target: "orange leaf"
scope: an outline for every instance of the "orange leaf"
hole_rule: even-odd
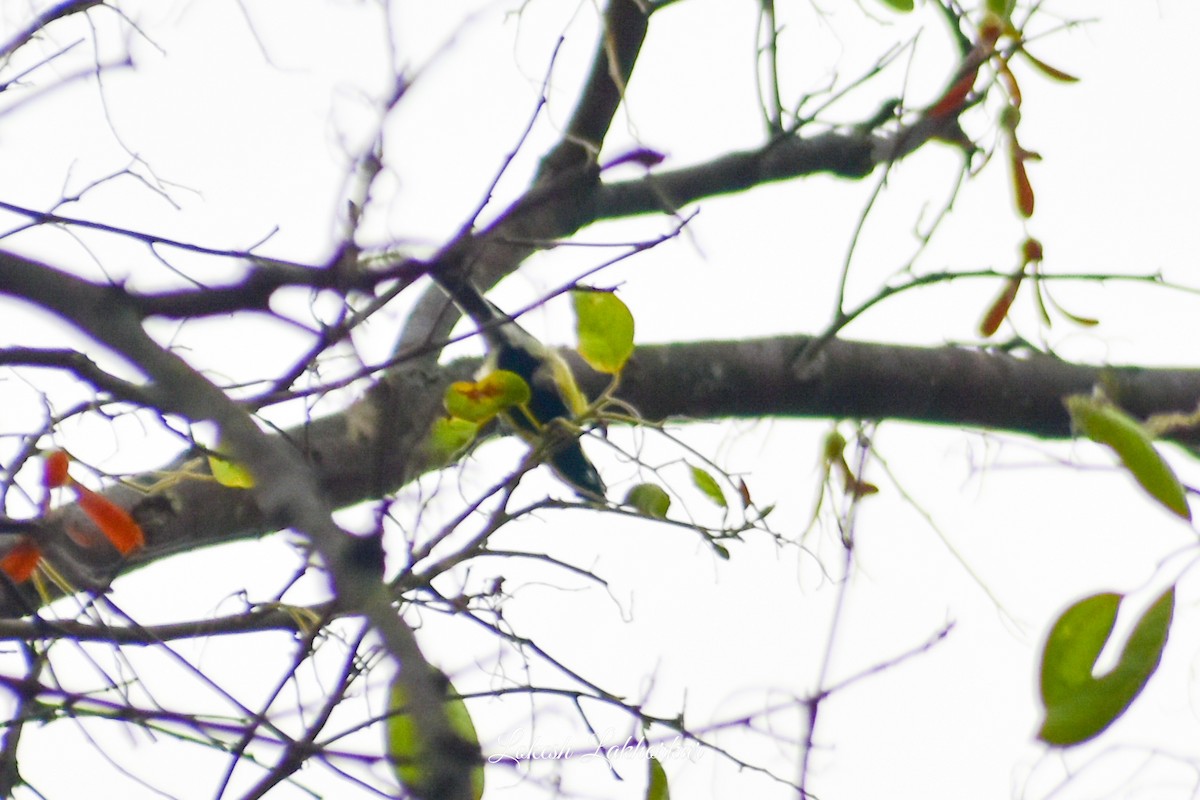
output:
[[[1007,90],[1012,106],[1019,108],[1022,104],[1022,95],[1018,84],[1016,78],[1009,68],[1006,61],[1002,61],[998,67],[999,77]]]
[[[845,491],[854,498],[858,499],[879,493],[879,488],[875,485],[869,482],[862,481],[856,478],[852,478],[848,476],[846,479]]]
[[[1022,244],[1022,254],[1025,265],[1035,262],[1042,262],[1044,255],[1043,246],[1038,239],[1031,237],[1027,237]]]
[[[1005,22],[994,15],[989,14],[981,21],[979,29],[979,41],[976,45],[976,49],[985,49],[990,52],[994,50],[999,39],[1006,31]]]
[[[986,20],[980,29],[979,40],[966,56],[950,86],[943,94],[926,112],[926,117],[937,119],[942,117],[957,116],[974,86],[980,69],[995,53],[996,44],[1003,31],[1000,25],[991,25]]]
[[[79,505],[84,512],[101,530],[113,546],[123,555],[143,546],[145,541],[143,532],[140,527],[128,512],[105,497],[83,486],[76,483]]]
[[[927,117],[935,119],[945,117],[956,116],[960,111],[976,80],[978,72],[978,64],[973,69],[969,69],[954,81],[937,102],[932,105],[926,112]]]
[[[749,508],[752,504],[752,500],[749,488],[744,479],[739,478],[738,489],[742,504],[744,508]]]
[[[46,489],[65,486],[69,480],[68,471],[70,458],[64,450],[55,450],[45,454],[43,468],[43,484]]]
[[[1010,157],[1016,202],[1018,210],[1023,217],[1028,218],[1032,216],[1034,209],[1034,193],[1025,169],[1024,162],[1027,155],[1014,145]]]
[[[879,488],[868,482],[861,480],[855,476],[844,456],[840,454],[836,457],[834,465],[841,474],[843,479],[844,490],[856,499],[878,493]]]
[[[1024,275],[1023,271],[1014,275],[1007,281],[1002,292],[989,308],[980,324],[979,330],[982,336],[989,337],[995,334],[1003,320],[1006,318],[1013,303]]]
[[[42,557],[41,550],[33,540],[27,537],[22,537],[0,560],[0,569],[16,584],[22,583],[31,577]]]

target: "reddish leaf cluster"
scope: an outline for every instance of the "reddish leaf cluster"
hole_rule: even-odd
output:
[[[42,484],[48,495],[43,505],[43,513],[47,512],[49,490],[66,487],[75,491],[80,508],[96,526],[110,544],[123,556],[145,545],[143,530],[127,511],[100,494],[84,486],[69,475],[70,456],[64,451],[57,450],[46,454],[43,466]],[[0,570],[15,583],[22,583],[31,577],[42,557],[41,548],[33,537],[25,535],[0,559]],[[95,537],[68,527],[68,532],[80,546],[91,547],[98,543]]]

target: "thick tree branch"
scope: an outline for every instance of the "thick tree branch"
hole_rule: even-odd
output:
[[[96,285],[38,263],[0,251],[0,293],[25,298],[57,314],[137,366],[147,377],[157,410],[179,415],[193,422],[210,421],[216,424],[231,455],[254,475],[255,488],[249,493],[272,527],[290,527],[307,537],[323,559],[340,608],[364,615],[400,667],[399,677],[409,698],[407,711],[429,742],[430,757],[425,769],[431,797],[459,800],[471,797],[469,771],[482,758],[452,730],[443,702],[445,677],[423,657],[413,632],[393,606],[391,595],[382,581],[382,552],[374,561],[361,558],[361,544],[336,525],[310,460],[286,438],[263,433],[245,411],[175,354],[157,345],[142,328],[142,320],[129,296],[119,288]]]
[[[433,260],[431,270],[446,282],[468,281],[485,290],[513,271],[532,254],[595,220],[587,211],[599,177],[598,154],[613,118],[622,101],[647,32],[648,14],[635,0],[610,0],[602,19],[602,30],[585,84],[562,139],[543,158],[531,188],[485,230],[477,233],[466,226]],[[417,304],[396,346],[396,353],[423,349],[428,343],[446,339],[459,316],[450,299],[436,287],[429,290]]]
[[[708,197],[744,191],[759,185],[826,172],[856,180],[867,176],[881,165],[889,165],[946,134],[946,126],[957,127],[957,118],[930,120],[924,116],[888,135],[857,127],[803,138],[798,133],[777,138],[756,149],[723,155],[696,166],[654,173],[637,180],[603,184],[594,159],[580,159],[581,151],[590,149],[568,135],[546,157],[532,187],[488,228],[479,232],[464,230],[432,260],[431,271],[453,280],[468,279],[485,290],[516,270],[527,257],[599,221],[650,213],[676,213],[687,204]],[[434,289],[420,300],[397,346],[397,353],[421,349],[448,336],[458,317],[450,301]],[[624,60],[611,61],[608,43],[602,43],[591,71],[595,81],[613,62],[630,69],[644,33],[641,23],[623,22],[631,31],[623,43],[630,51]],[[591,119],[581,105],[576,116]],[[613,2],[611,9],[634,3]],[[630,16],[642,13],[626,10]]]
[[[834,341],[824,343],[805,367],[795,357],[813,340],[807,336],[768,339],[641,346],[623,374],[620,397],[648,420],[789,417],[892,419],[999,430],[1051,438],[1071,435],[1062,397],[1101,386],[1135,416],[1194,409],[1200,396],[1200,370],[1099,367],[1073,364],[1043,355],[1022,356],[957,347],[922,348]],[[442,399],[448,383],[470,377],[477,363],[466,360],[449,365],[397,370],[385,377],[354,406],[287,432],[278,444],[309,462],[322,497],[334,508],[380,497],[441,465],[425,443],[433,422],[443,414]],[[111,498],[131,509],[148,534],[149,546],[133,563],[146,563],[171,553],[262,534],[280,527],[280,522],[253,493],[225,488],[207,479],[203,460],[171,466],[182,478],[148,496],[128,487],[113,488]],[[25,298],[70,317],[100,339],[117,345],[121,339],[108,329],[112,320],[137,318],[121,289],[93,284],[13,256],[0,254],[0,292]],[[58,552],[95,571],[70,574],[81,586],[102,586],[116,563],[80,551],[62,532],[64,521],[83,522],[77,511],[70,507],[46,524]],[[200,418],[210,415],[209,400],[196,408],[174,388],[164,397],[164,382],[155,379],[125,397]],[[576,373],[593,397],[604,389],[604,379],[576,362]],[[153,366],[142,358],[147,344],[138,327],[137,342],[120,347],[123,355],[137,354],[144,370]],[[2,605],[2,613],[23,615],[31,598]],[[147,476],[142,485],[156,484],[158,476]]]
[[[1026,357],[958,347],[918,348],[832,340],[824,345],[807,369],[796,369],[795,354],[812,340],[808,337],[782,337],[734,342],[703,342],[639,347],[623,375],[619,396],[649,421],[735,418],[861,418],[963,426],[1050,438],[1069,438],[1072,430],[1061,398],[1101,386],[1134,416],[1194,410],[1200,397],[1200,370],[1086,366],[1039,354]],[[329,504],[338,507],[381,497],[440,465],[423,444],[432,423],[444,413],[440,401],[449,383],[470,376],[478,363],[465,359],[416,378],[415,374],[384,380],[352,407],[285,433],[288,443],[307,458]],[[109,495],[132,510],[147,532],[150,546],[134,563],[146,563],[171,553],[264,534],[279,526],[260,510],[252,493],[220,486],[198,474],[148,496],[120,486]],[[576,371],[585,389],[594,396],[604,389],[605,379],[576,361]],[[24,613],[24,605],[0,605],[0,614]]]
[[[648,13],[634,0],[611,0],[603,17],[603,27],[596,51],[592,58],[590,72],[562,139],[543,160],[535,185],[561,173],[587,165],[594,165],[613,118],[623,99],[648,30]]]
[[[657,212],[674,213],[688,204],[705,198],[747,190],[759,185],[825,172],[857,180],[868,175],[878,166],[879,139],[869,134],[828,132],[811,138],[789,135],[778,138],[761,148],[727,154],[708,162],[680,169],[652,173],[641,179],[602,184],[596,190],[590,210],[594,221]]]
[[[381,380],[362,401],[343,412],[281,435],[267,435],[221,390],[146,335],[136,303],[121,288],[93,284],[36,262],[0,252],[0,294],[22,298],[60,315],[138,367],[148,379],[144,395],[159,411],[216,422],[232,455],[256,476],[254,490],[232,490],[201,480],[183,480],[180,490],[143,496],[122,487],[111,495],[134,510],[150,542],[138,559],[146,563],[174,551],[290,527],[306,535],[322,557],[331,576],[338,608],[365,616],[400,665],[410,713],[429,741],[429,797],[469,798],[469,775],[480,754],[452,731],[443,703],[445,679],[422,655],[413,632],[398,613],[380,574],[382,563],[363,563],[358,542],[332,522],[331,508],[382,495],[438,464],[424,444],[447,384],[474,365],[399,370]],[[1200,370],[1148,370],[1087,367],[1040,355],[1026,358],[962,348],[920,348],[828,341],[801,364],[797,359],[810,337],[783,337],[767,340],[639,347],[623,375],[621,398],[648,419],[819,416],[900,419],[1003,429],[1047,437],[1067,436],[1070,427],[1061,399],[1100,384],[1134,414],[1193,410],[1200,395]],[[27,616],[39,605],[28,590],[3,593],[0,615]],[[46,536],[54,536],[61,556],[72,546],[59,517],[38,526]],[[603,380],[576,366],[592,393],[601,391]],[[220,530],[198,521],[213,517],[229,524]]]
[[[1134,416],[1195,409],[1200,394],[1200,370],[1086,366],[1038,354],[1026,357],[957,347],[905,347],[831,340],[805,370],[795,368],[795,354],[812,340],[808,337],[782,337],[734,342],[703,342],[639,347],[623,375],[619,396],[649,421],[741,418],[861,418],[963,426],[1050,438],[1070,437],[1070,423],[1061,399],[1100,385]],[[464,359],[417,380],[384,380],[353,407],[286,432],[289,445],[306,456],[329,503],[339,507],[383,496],[439,465],[423,444],[432,423],[442,415],[441,399],[449,383],[471,375],[478,363]],[[147,532],[150,544],[134,563],[148,563],[167,554],[264,534],[279,526],[259,510],[252,493],[223,487],[198,475],[146,496],[119,486],[109,494],[132,510]],[[595,396],[606,381],[576,361],[575,368],[585,389]],[[24,614],[24,604],[0,604],[0,614]]]
[[[819,417],[894,420],[981,428],[1048,438],[1070,437],[1070,421],[1061,401],[1068,394],[1087,393],[1099,385],[1131,414],[1142,418],[1159,413],[1195,410],[1200,396],[1200,369],[1156,369],[1080,365],[1037,353],[1024,358],[1004,352],[955,347],[911,347],[833,340],[824,344],[807,367],[799,367],[794,356],[813,340],[802,336],[730,342],[707,342],[639,348],[623,376],[620,396],[651,420],[679,417],[706,419],[729,417]],[[586,384],[593,393],[601,384],[593,378]]]

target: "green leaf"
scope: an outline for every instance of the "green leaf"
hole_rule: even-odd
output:
[[[440,464],[451,464],[475,438],[479,428],[478,424],[456,417],[438,418],[434,423],[429,440],[433,463]]]
[[[453,417],[481,424],[509,408],[527,404],[531,397],[530,387],[520,375],[506,370],[495,370],[476,382],[464,381],[455,382],[447,389],[444,399],[445,408]]]
[[[1171,468],[1153,446],[1149,433],[1141,424],[1106,400],[1086,395],[1072,395],[1064,400],[1075,429],[1094,441],[1108,446],[1115,451],[1124,466],[1147,492],[1172,512],[1187,520],[1192,518],[1183,487]]]
[[[208,460],[210,470],[215,480],[221,485],[232,488],[252,488],[255,484],[253,476],[241,465],[227,459],[210,453]]]
[[[693,483],[710,499],[717,505],[723,508],[728,508],[728,503],[715,478],[708,472],[698,467],[690,466]]]
[[[660,761],[652,756],[647,759],[648,763],[649,778],[645,800],[669,800],[669,790],[665,771]]]
[[[824,439],[823,444],[823,462],[827,465],[831,464],[842,458],[845,449],[847,445],[847,441],[843,435],[835,428],[828,433]]]
[[[1093,676],[1096,662],[1112,631],[1123,596],[1115,593],[1101,593],[1076,602],[1060,616],[1049,634],[1043,653],[1040,682],[1045,718],[1038,737],[1052,746],[1067,746],[1083,742],[1098,735],[1119,718],[1140,693],[1159,664],[1168,636],[1174,606],[1174,587],[1170,587],[1143,615],[1126,642],[1116,666],[1105,675]]]
[[[995,15],[1005,22],[1008,22],[1015,7],[1015,0],[987,0],[986,5],[987,11]]]
[[[634,318],[626,305],[613,292],[576,290],[571,293],[577,320],[578,351],[584,360],[596,371],[607,374],[618,374],[634,351]]]
[[[658,519],[665,519],[671,503],[669,495],[660,487],[653,484],[643,483],[632,487],[627,493],[624,504],[632,507],[644,515]]]
[[[902,12],[911,12],[914,8],[914,0],[881,0],[884,4],[897,11]]]
[[[386,721],[386,754],[393,768],[398,781],[412,796],[421,800],[428,800],[433,797],[425,784],[430,770],[430,762],[436,762],[441,754],[426,748],[426,738],[419,729],[415,719],[405,712],[407,701],[405,688],[398,677],[392,680],[389,695],[389,715]],[[478,737],[465,703],[454,691],[452,687],[447,687],[451,695],[446,700],[446,712],[452,729],[474,753],[479,750]],[[472,784],[474,800],[482,798],[484,787],[484,767],[480,764],[472,768]]]

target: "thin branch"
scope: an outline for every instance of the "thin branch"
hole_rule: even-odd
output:
[[[79,351],[64,349],[45,349],[18,347],[0,349],[0,366],[12,367],[23,366],[61,369],[70,372],[99,390],[107,392],[115,398],[141,405],[148,403],[150,399],[138,384],[119,378],[100,368],[90,357]]]
[[[330,618],[334,604],[327,602],[311,606],[295,607],[284,604],[258,605],[237,613],[211,619],[151,626],[133,625],[98,624],[68,620],[50,620],[39,618],[26,620],[0,619],[0,641],[52,641],[61,639],[79,642],[98,642],[129,646],[157,646],[170,641],[273,631],[304,634],[313,627],[310,620]]]
[[[357,541],[331,519],[332,507],[320,487],[315,469],[295,447],[281,437],[265,434],[251,417],[216,386],[173,352],[162,348],[146,333],[136,307],[122,289],[96,285],[42,264],[0,251],[0,293],[23,297],[55,313],[140,368],[148,378],[159,411],[179,415],[192,422],[212,421],[220,432],[231,456],[250,471],[256,481],[251,494],[264,519],[274,528],[291,527],[310,541],[329,572],[340,606],[368,619],[387,650],[401,666],[399,676],[410,699],[410,714],[426,736],[432,756],[426,765],[429,785],[451,800],[470,797],[469,766],[479,760],[451,726],[442,699],[444,676],[425,659],[412,629],[394,610],[390,593],[382,580],[382,558],[378,564],[360,558]]]
[[[40,13],[26,26],[0,47],[0,60],[6,59],[18,49],[28,43],[46,27],[57,20],[78,13],[84,12],[93,7],[104,4],[104,0],[64,0]]]

